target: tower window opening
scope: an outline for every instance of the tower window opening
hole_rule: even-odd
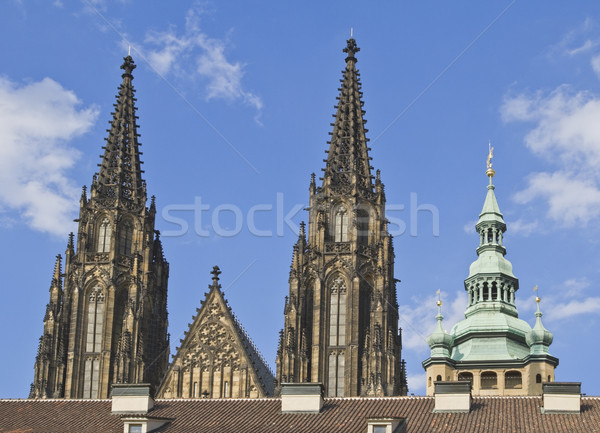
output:
[[[102,327],[104,308],[104,295],[102,291],[98,286],[91,291],[88,303],[88,317],[86,343],[86,351],[98,353],[101,351],[102,341]]]
[[[98,241],[98,245],[97,252],[101,253],[110,252],[111,236],[111,227],[108,218],[105,217],[102,221],[99,228]]]
[[[328,397],[344,397],[345,360],[344,351],[335,351],[330,353],[329,357],[328,386]]]
[[[473,374],[469,372],[460,372],[458,376],[458,381],[470,381],[472,384],[473,380]]]
[[[508,389],[521,389],[522,387],[522,376],[520,372],[516,371],[508,371],[505,375],[505,388]]]
[[[496,389],[497,387],[497,374],[494,372],[483,372],[481,375],[481,389]]]
[[[541,374],[537,374],[536,377],[536,383],[542,383],[542,378]]]
[[[346,321],[346,288],[345,283],[342,277],[339,276],[332,281],[330,288],[329,334],[329,346],[345,346]],[[335,350],[329,353],[328,370],[328,384],[327,388],[329,397],[344,397],[345,359],[344,350]]]
[[[131,222],[127,221],[120,230],[119,243],[119,253],[123,255],[131,255],[132,251],[133,229]]]
[[[104,295],[102,291],[99,287],[95,287],[91,292],[88,301],[87,329],[86,340],[86,352],[98,354],[102,349],[102,329],[104,309]],[[100,359],[96,356],[91,356],[85,360],[84,369],[84,381],[83,398],[98,398],[100,375]]]
[[[348,214],[345,208],[342,205],[335,214],[334,235],[334,242],[348,242]]]
[[[437,375],[436,380],[436,381],[440,382],[438,381],[442,381],[442,377],[441,375]]]
[[[330,324],[329,341],[329,346],[341,346],[345,345],[346,317],[346,287],[344,281],[341,277],[337,277],[333,282],[330,291],[330,309],[329,320]]]

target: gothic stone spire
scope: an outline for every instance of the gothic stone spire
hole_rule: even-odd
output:
[[[366,133],[363,105],[360,79],[360,75],[356,67],[357,60],[355,55],[359,50],[354,39],[350,37],[343,51],[347,54],[346,65],[341,82],[339,101],[336,107],[335,122],[331,124],[333,128],[323,180],[323,187],[330,186],[333,190],[354,187],[359,191],[363,190],[372,191],[373,187],[368,152]]]
[[[316,188],[315,177],[311,176],[308,226],[301,226],[298,240],[294,246],[289,281],[289,291],[284,310],[285,320],[277,354],[277,384],[288,382],[320,382],[324,384],[327,396],[378,396],[407,394],[406,381],[401,356],[401,337],[398,327],[398,311],[394,273],[394,255],[391,237],[387,229],[384,188],[379,177],[376,186],[372,182],[364,124],[359,78],[355,65],[358,48],[354,39],[349,39],[345,51],[347,55],[344,74],[322,187]]]
[[[142,175],[139,147],[141,145],[138,141],[135,91],[132,84],[133,77],[132,72],[136,67],[131,56],[126,56],[121,67],[124,71],[122,75],[123,80],[119,90],[111,124],[103,158],[93,186],[92,192],[107,199],[115,199],[140,205],[146,202],[146,187]]]
[[[112,383],[134,383],[147,382],[158,386],[168,366],[169,350],[167,299],[168,263],[165,259],[158,233],[155,229],[156,204],[154,200],[146,207],[146,188],[141,176],[139,144],[137,140],[134,91],[131,84],[134,61],[129,56],[124,59],[121,85],[99,172],[94,176],[89,201],[86,189],[82,190],[76,243],[73,235],[69,236],[62,276],[58,259],[51,289],[51,299],[44,323],[44,331],[35,368],[35,376],[32,397],[108,398]]]

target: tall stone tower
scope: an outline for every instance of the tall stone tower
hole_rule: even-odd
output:
[[[50,289],[50,298],[44,319],[44,329],[35,363],[35,375],[31,390],[31,398],[108,398],[112,383],[132,383],[147,382],[158,385],[168,366],[169,346],[167,311],[167,285],[169,266],[163,255],[161,243],[155,227],[155,202],[153,197],[148,209],[145,182],[142,177],[132,72],[135,67],[132,57],[126,56],[121,67],[124,71],[102,160],[99,172],[94,176],[89,199],[84,186],[80,202],[77,241],[75,246],[74,235],[70,233],[62,271],[62,256],[58,256]]]
[[[427,375],[427,395],[434,395],[434,381],[445,381],[466,380],[471,381],[473,395],[542,395],[542,382],[554,381],[554,370],[559,360],[549,354],[549,347],[554,337],[542,324],[542,314],[539,307],[540,298],[536,297],[537,306],[536,323],[532,329],[526,321],[519,319],[514,297],[519,287],[519,282],[513,273],[512,265],[505,257],[504,233],[507,229],[494,192],[495,188],[492,181],[495,172],[491,165],[492,151],[490,147],[487,173],[489,180],[485,201],[475,228],[479,235],[479,244],[476,250],[478,257],[471,265],[464,286],[469,298],[464,320],[455,325],[449,334],[445,332],[442,325],[441,302],[438,302],[437,328],[427,339],[432,355],[422,363]]]
[[[355,54],[360,50],[352,37],[343,50],[347,55],[335,120],[321,186],[317,188],[314,173],[311,178],[308,234],[302,222],[299,238],[295,245],[289,280],[290,287],[284,310],[284,328],[281,332],[277,358],[277,380],[279,384],[286,382],[320,382],[324,384],[327,396],[377,396],[400,395],[407,393],[404,364],[401,360],[401,335],[398,328],[398,310],[394,274],[394,254],[391,237],[387,230],[384,187],[378,170],[376,177],[372,177],[368,150],[361,89]]]

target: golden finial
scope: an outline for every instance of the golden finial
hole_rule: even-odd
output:
[[[536,292],[535,302],[539,304],[541,301],[541,299],[538,295],[537,297],[538,286],[536,286],[538,285],[534,286],[533,291]]]
[[[442,301],[441,300],[437,300],[439,301],[436,301],[436,305],[439,307],[443,306],[442,305]]]
[[[492,161],[494,148],[491,144],[491,139],[489,142],[489,151],[487,159],[487,167],[486,174],[491,178],[495,175],[495,171],[492,167]]]
[[[438,299],[436,303],[437,306],[440,307],[442,306],[441,295],[441,289],[438,289],[436,292],[437,297],[438,295]]]

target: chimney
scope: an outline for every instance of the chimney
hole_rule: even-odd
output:
[[[323,385],[320,383],[282,383],[281,388],[281,407],[282,413],[313,413],[318,414],[323,406]]]
[[[154,392],[153,387],[149,384],[112,384],[112,408],[111,410],[113,414],[146,414],[154,407]]]
[[[543,406],[541,409],[542,413],[560,413],[571,414],[580,413],[581,401],[581,382],[548,382],[542,384]]]
[[[434,384],[434,393],[435,403],[434,412],[464,412],[468,413],[470,410],[472,397],[471,396],[471,381],[436,381]]]

